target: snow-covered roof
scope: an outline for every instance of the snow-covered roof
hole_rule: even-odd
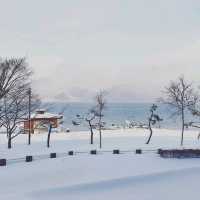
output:
[[[35,112],[37,113],[33,113],[31,116],[31,119],[46,119],[55,118],[59,119],[63,117],[62,115],[54,114],[46,112],[42,113],[43,114],[39,113]]]

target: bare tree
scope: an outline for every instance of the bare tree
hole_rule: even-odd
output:
[[[43,124],[41,125],[45,126],[45,124],[48,128],[47,141],[47,148],[51,147],[50,146],[50,142],[52,130],[54,128],[52,122],[48,121],[50,122],[43,122]],[[64,122],[62,121],[59,123],[61,124]]]
[[[93,125],[93,121],[95,118],[95,116],[93,112],[91,111],[87,116],[85,119],[86,122],[88,123],[90,131],[90,144],[93,144],[94,142],[94,138],[93,140],[94,136],[94,132],[93,129],[95,125]]]
[[[93,107],[92,109],[89,110],[89,114],[88,112],[87,114],[82,116],[79,114],[76,115],[76,120],[72,120],[72,124],[75,126],[85,125],[85,121],[87,123],[87,127],[89,127],[90,133],[90,144],[93,144],[94,142],[94,133],[93,129],[96,128],[96,125],[94,121],[95,121],[96,118]]]
[[[0,124],[6,128],[7,135],[8,139],[8,148],[11,148],[11,141],[25,129],[19,129],[20,124],[24,121],[28,114],[34,107],[36,105],[35,102],[30,106],[28,102],[28,92],[30,89],[30,77],[32,73],[29,67],[28,67],[24,58],[14,59],[9,59],[1,60],[0,65],[0,93],[1,113]]]
[[[47,148],[51,147],[50,146],[50,138],[52,130],[52,124],[50,122],[48,125],[48,129],[47,142]]]
[[[34,129],[36,129],[40,127],[41,129],[41,127],[49,129],[48,130],[47,139],[46,144],[48,149],[50,147],[51,135],[52,131],[54,128],[54,123],[51,122],[50,117],[49,120],[42,120],[34,126]],[[60,123],[58,124],[62,124],[64,123],[63,118],[64,113],[67,108],[66,104],[64,107],[62,107],[59,113],[59,115],[63,116],[62,117],[62,120],[58,122]],[[46,104],[46,110],[50,110],[53,106],[53,104]]]
[[[194,91],[192,84],[193,83],[189,83],[183,78],[185,77],[181,77],[177,79],[179,80],[173,81],[171,82],[169,86],[165,88],[165,98],[161,99],[161,103],[162,102],[168,105],[172,110],[172,116],[180,116],[181,118],[182,127],[181,130],[181,147],[183,144],[184,132],[186,124],[185,119],[185,115],[186,111],[193,109],[197,103],[199,98],[198,97],[198,96]]]
[[[25,131],[21,128],[20,129],[20,124],[22,124],[24,120],[24,116],[25,118],[27,114],[26,104],[27,106],[27,98],[25,98],[27,94],[25,89],[24,87],[20,87],[15,91],[10,92],[4,96],[3,101],[2,110],[4,114],[2,118],[1,119],[2,123],[6,130],[8,141],[8,148],[11,148],[11,141],[20,134]]]
[[[3,104],[3,97],[10,92],[11,92],[17,88],[15,87],[17,87],[23,83],[26,84],[30,81],[29,79],[31,75],[32,72],[31,71],[27,66],[27,64],[25,58],[16,58],[6,59],[0,58],[0,99],[1,107]],[[3,122],[1,119],[4,115],[5,114],[0,107],[0,126],[1,128],[3,124],[1,123]]]
[[[106,106],[106,102],[105,97],[106,93],[105,91],[101,91],[96,95],[95,100],[96,104],[94,108],[93,107],[92,111],[94,114],[98,119],[97,126],[98,126],[100,141],[99,147],[102,148],[102,127],[104,126],[104,122],[102,120],[104,116],[103,111],[105,110]]]
[[[50,146],[51,135],[53,127],[53,125],[50,121],[48,122],[43,122],[43,124],[41,125],[45,126],[45,124],[48,128],[47,141],[47,148],[51,147]],[[62,123],[64,122],[59,122]]]
[[[8,148],[11,148],[11,143],[13,139],[19,135],[20,134],[25,132],[24,127],[22,127],[23,123],[27,120],[27,115],[29,111],[27,108],[28,100],[27,92],[28,88],[24,85],[14,91],[10,92],[4,96],[3,101],[2,108],[2,112],[3,114],[1,120],[3,126],[6,130],[8,141]],[[30,109],[33,111],[36,109],[40,102],[39,100],[34,98],[32,101],[33,102]]]
[[[27,64],[25,58],[19,58],[4,59],[0,58],[0,98],[1,100],[4,96],[5,95],[18,85],[19,82],[27,82],[32,72],[31,71],[28,67],[27,69]]]
[[[52,134],[53,125],[50,121],[46,120],[42,120],[33,127],[34,130],[40,127],[41,129],[41,127],[49,129],[48,130],[47,139],[46,144],[48,149],[50,146],[51,132]]]
[[[200,113],[199,104],[196,104],[195,106],[190,109],[190,111],[193,117],[195,117],[199,120],[198,121],[194,120],[196,121],[191,121],[185,124],[186,128],[190,128],[189,127],[200,129],[200,120],[199,122]],[[200,137],[200,131],[197,138],[199,141]]]
[[[54,127],[53,123],[49,120],[42,120],[33,128],[36,129],[39,127],[43,127],[48,129],[47,139],[46,144],[48,149],[50,147],[51,135],[52,131],[54,128]],[[63,124],[64,123],[63,116],[64,114],[68,107],[68,105],[64,105],[63,108],[62,106],[59,112],[59,116],[60,114],[62,117],[62,121],[59,122],[59,124]],[[45,110],[51,110],[54,106],[54,104],[52,103],[47,103],[49,104],[45,104]]]
[[[152,136],[153,134],[152,126],[156,124],[158,122],[162,121],[162,120],[157,113],[156,115],[155,113],[158,107],[157,105],[153,104],[150,109],[150,115],[148,119],[148,128],[150,132],[149,138],[148,139],[146,143],[147,144],[149,144]]]

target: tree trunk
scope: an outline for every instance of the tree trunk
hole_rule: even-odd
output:
[[[90,144],[93,144],[93,134],[94,136],[92,125],[90,121],[89,122],[90,129],[91,135]]]
[[[91,144],[95,143],[93,141],[93,136],[94,134],[92,130],[91,135]]]
[[[12,147],[11,142],[12,140],[10,136],[8,138],[8,149],[11,149]]]
[[[50,138],[52,127],[52,125],[50,124],[48,132],[47,142],[47,146],[49,149],[50,145]]]
[[[102,138],[101,127],[100,129],[100,133],[99,131],[100,135],[100,150],[102,147]]]
[[[184,133],[185,125],[184,111],[182,107],[182,127],[181,140],[181,146],[183,146]]]
[[[151,126],[151,120],[149,120],[149,126],[150,134],[148,139],[146,143],[147,144],[149,144],[153,133]]]
[[[28,140],[28,145],[32,144],[31,143],[31,124],[30,126],[31,123],[29,119],[29,127]]]
[[[99,131],[100,141],[100,145],[99,146],[101,150],[102,147],[102,138],[101,125],[101,113],[100,113],[99,126]]]

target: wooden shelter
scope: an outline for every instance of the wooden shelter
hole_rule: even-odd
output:
[[[29,128],[30,126],[31,133],[40,132],[38,133],[42,132],[47,131],[48,127],[48,124],[52,123],[52,128],[58,128],[61,121],[62,121],[63,117],[62,115],[55,114],[49,113],[42,109],[39,109],[41,110],[37,110],[34,114],[31,115],[30,123],[29,124],[29,119],[26,119],[24,122],[24,127],[25,133],[29,132]]]

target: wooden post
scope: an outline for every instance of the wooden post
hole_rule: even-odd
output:
[[[140,149],[136,149],[136,154],[142,154],[142,150]]]
[[[69,150],[68,155],[73,156],[74,154],[74,152],[73,151],[70,151]]]
[[[33,161],[33,157],[31,156],[26,156],[26,162],[32,162]]]
[[[97,153],[97,151],[95,150],[91,150],[90,153],[92,155],[96,155]]]
[[[56,158],[57,157],[56,153],[51,153],[50,156],[50,158]]]
[[[120,154],[120,150],[119,149],[115,149],[114,151],[113,149],[113,154]]]
[[[6,166],[6,163],[7,165],[6,159],[0,159],[0,166]]]
[[[162,149],[158,149],[157,153],[160,154],[162,153]]]
[[[29,109],[28,113],[29,111],[28,121],[29,119],[29,124],[27,125],[29,125],[28,140],[28,145],[32,144],[31,143],[31,87],[28,92],[29,100],[28,111]]]

